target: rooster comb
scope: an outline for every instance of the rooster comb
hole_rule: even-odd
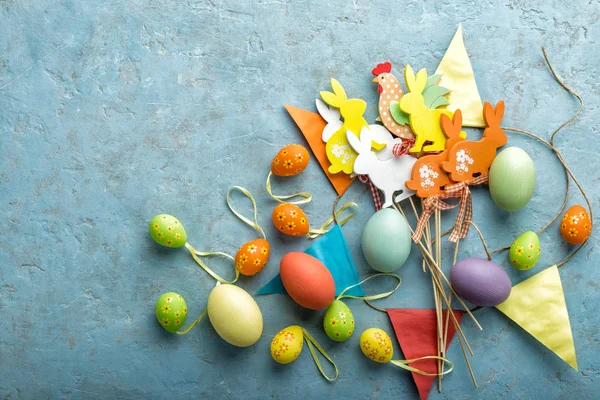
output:
[[[392,66],[391,62],[387,61],[388,62],[380,63],[372,70],[372,74],[376,76],[382,73],[390,73],[392,68]]]

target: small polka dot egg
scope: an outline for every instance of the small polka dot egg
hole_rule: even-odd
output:
[[[378,328],[369,328],[362,333],[360,339],[360,346],[364,355],[371,360],[381,363],[386,363],[392,360],[393,354],[393,349],[391,340],[388,334],[384,331]]]
[[[309,154],[306,148],[298,144],[291,144],[281,149],[274,158],[271,165],[271,170],[274,175],[287,177],[296,175],[302,172],[308,164],[309,160]]]
[[[527,270],[533,267],[538,262],[541,251],[540,243],[538,235],[531,230],[520,235],[511,245],[509,253],[509,259],[511,263],[516,269],[523,270]]]
[[[303,344],[303,337],[302,328],[297,325],[292,325],[280,331],[273,339],[271,343],[270,350],[272,358],[277,362],[281,364],[288,364],[296,360],[299,356],[302,350]]]
[[[242,275],[251,276],[256,274],[264,268],[268,260],[270,253],[270,244],[264,239],[260,238],[251,241],[243,245],[238,251],[235,257],[235,265],[237,269]]]
[[[159,244],[166,247],[175,248],[183,247],[187,241],[187,236],[184,227],[177,218],[167,214],[161,214],[154,217],[149,224],[149,231],[152,238]]]
[[[586,241],[590,236],[592,228],[592,222],[585,208],[580,205],[574,205],[565,213],[561,221],[560,230],[561,235],[567,243],[577,245]]]
[[[351,311],[347,305],[340,300],[335,300],[328,308],[325,314],[323,322],[324,329],[328,337],[332,340],[338,342],[342,342],[350,338],[354,330],[355,319]]]
[[[155,312],[157,319],[163,328],[169,332],[175,333],[185,322],[187,315],[187,306],[182,296],[174,292],[168,292],[159,297],[156,303]]]
[[[273,223],[278,230],[286,235],[297,236],[301,236],[306,235],[309,231],[309,223],[307,218],[303,211],[297,205],[288,203],[282,203],[275,207],[272,214]]]

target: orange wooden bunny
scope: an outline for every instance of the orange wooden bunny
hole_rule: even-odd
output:
[[[445,114],[441,115],[440,120],[442,131],[447,138],[446,143],[446,148],[442,153],[424,156],[417,160],[412,171],[411,180],[406,182],[406,187],[416,192],[418,197],[425,198],[433,196],[442,193],[444,185],[455,183],[450,178],[447,172],[443,170],[440,164],[446,161],[450,149],[457,143],[465,139],[466,133],[461,131],[462,123],[462,113],[458,108],[455,112],[452,120]]]
[[[500,100],[494,109],[490,102],[485,102],[483,109],[483,115],[487,128],[484,130],[482,139],[478,141],[464,141],[454,144],[450,149],[447,161],[442,163],[442,168],[450,174],[450,178],[456,182],[466,182],[472,180],[479,175],[487,173],[496,155],[496,149],[506,144],[507,138],[504,130],[499,127],[504,114],[504,101]]]

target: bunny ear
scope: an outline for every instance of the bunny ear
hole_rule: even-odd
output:
[[[499,121],[497,121],[494,109],[490,103],[486,101],[484,104],[483,111],[483,116],[487,127],[492,127],[499,126]]]
[[[354,133],[348,130],[347,132],[346,130],[346,135],[349,143],[355,152],[359,153],[359,155],[362,151],[361,142],[356,136]]]
[[[497,121],[497,125],[499,126],[503,118],[504,113],[505,109],[505,105],[503,100],[500,100],[497,104],[495,108],[495,117]]]
[[[328,104],[332,106],[337,108],[341,107],[342,102],[340,100],[336,95],[330,92],[322,91],[321,90],[320,94],[324,101]]]
[[[340,121],[340,113],[338,109],[328,107],[324,102],[319,99],[316,99],[316,107],[319,113],[323,119],[329,123]]]
[[[361,130],[360,135],[360,139],[363,151],[364,152],[368,152],[371,150],[372,140],[372,136],[370,131],[369,131],[368,127],[363,127]]]
[[[463,119],[462,116],[462,112],[460,109],[456,109],[453,116],[453,124],[457,132],[460,132],[460,130],[462,127],[462,123]]]
[[[449,117],[448,115],[444,114],[443,113],[440,117],[440,123],[442,130],[444,134],[448,139],[454,136],[458,133],[453,122]]]
[[[426,85],[427,79],[427,72],[425,68],[423,68],[417,73],[415,81],[415,86],[414,91],[420,93],[423,91]],[[411,89],[412,93],[413,89]]]
[[[346,100],[347,98],[345,91],[342,86],[338,81],[333,78],[331,78],[331,85],[334,92],[337,96],[343,100]]]
[[[413,92],[413,88],[415,84],[415,77],[414,72],[410,65],[406,65],[404,71],[405,82],[410,92]]]

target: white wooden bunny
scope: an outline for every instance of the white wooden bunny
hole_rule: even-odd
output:
[[[372,140],[377,143],[386,144],[384,148],[376,152],[378,159],[383,161],[391,159],[394,157],[392,152],[395,144],[402,144],[402,139],[394,137],[384,126],[376,124],[370,124],[369,128]],[[316,98],[316,108],[321,116],[327,123],[322,134],[322,139],[325,143],[331,138],[333,134],[341,128],[343,124],[339,109],[327,106],[322,100]]]
[[[383,208],[392,206],[393,195],[397,192],[402,192],[395,198],[398,203],[416,193],[405,186],[405,182],[411,178],[412,169],[417,159],[409,155],[398,156],[385,161],[379,160],[376,154],[371,151],[371,144],[372,136],[370,131],[363,127],[360,134],[360,139],[350,131],[347,131],[347,138],[354,151],[358,153],[357,157],[354,164],[354,171],[356,174],[367,175],[373,184],[384,193],[384,201]]]

